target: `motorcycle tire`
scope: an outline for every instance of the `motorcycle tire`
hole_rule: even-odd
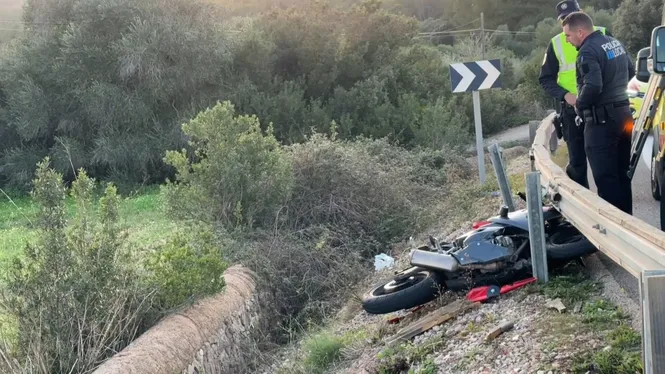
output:
[[[425,269],[414,269],[406,271],[411,273],[408,279],[396,282],[394,278],[389,282],[376,286],[363,297],[362,304],[363,309],[368,313],[373,314],[385,314],[401,310],[412,308],[426,303],[434,299],[438,296],[440,291],[439,278],[436,273]]]
[[[550,234],[546,241],[546,249],[549,260],[570,260],[594,253],[597,249],[586,237],[573,226],[568,223],[557,228],[556,231]]]

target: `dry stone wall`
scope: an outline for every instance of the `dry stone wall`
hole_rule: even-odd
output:
[[[204,373],[209,374],[244,373],[248,371],[249,354],[252,350],[254,341],[269,327],[272,301],[268,293],[258,289],[256,275],[242,266],[235,266],[228,269],[224,274],[226,285],[223,292],[215,296],[204,299],[182,312],[167,317],[137,339],[133,343],[100,366],[93,374],[150,374],[181,373],[185,374]]]

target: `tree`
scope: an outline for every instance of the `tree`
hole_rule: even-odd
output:
[[[35,27],[28,30],[23,40],[0,65],[0,88],[4,97],[6,125],[0,131],[15,134],[0,158],[0,173],[14,185],[25,188],[37,159],[50,154],[54,167],[69,180],[73,180],[76,168],[85,167],[93,177],[107,177],[138,183],[162,180],[169,171],[162,162],[164,151],[185,144],[179,125],[224,94],[231,60],[229,38],[215,16],[215,7],[185,0],[107,1],[96,0],[76,1],[30,0],[26,6],[25,20],[35,22]]]
[[[661,24],[663,11],[663,1],[659,0],[624,0],[616,13],[616,19],[613,28],[613,33],[625,46],[633,56],[641,49],[650,45],[651,34],[653,29]]]

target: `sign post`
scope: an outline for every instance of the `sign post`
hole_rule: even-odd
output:
[[[486,177],[482,129],[482,120],[481,116],[479,91],[494,88],[501,88],[502,84],[499,78],[501,74],[501,64],[499,59],[451,64],[450,67],[451,85],[453,94],[472,91],[474,111],[474,116],[479,173],[481,185],[485,183]]]

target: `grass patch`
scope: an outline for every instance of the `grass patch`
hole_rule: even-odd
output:
[[[461,333],[462,336],[466,336],[470,334],[476,333],[482,330],[481,326],[477,323],[474,321],[470,321],[465,328]]]
[[[565,305],[570,306],[576,302],[589,300],[591,296],[598,295],[601,290],[601,284],[597,282],[592,281],[587,275],[583,273],[584,269],[580,267],[577,263],[571,263],[562,268],[554,270],[551,275],[550,281],[546,284],[537,283],[531,284],[526,288],[527,293],[540,293],[551,299],[561,298]]]
[[[568,163],[568,152],[567,145],[564,143],[557,148],[555,154],[551,157],[555,164],[564,169]]]
[[[340,336],[328,331],[321,331],[304,339],[301,346],[301,352],[298,359],[278,369],[278,373],[283,374],[320,374],[328,372],[335,367],[345,361],[354,358],[354,348],[365,345],[370,339],[367,337],[372,334],[362,329],[347,332]]]
[[[573,367],[573,373],[585,373],[589,371],[600,374],[631,374],[643,372],[640,347],[641,343],[641,336],[626,323],[628,316],[615,305],[605,300],[596,300],[584,306],[583,313],[583,322],[595,330],[603,332],[605,336],[605,341],[608,345],[599,352],[584,354],[576,358]]]
[[[162,209],[162,199],[158,186],[122,199],[119,208],[120,223],[125,227],[130,243],[139,246],[150,244],[157,244],[165,242],[177,226],[175,222],[166,216]],[[36,235],[36,231],[33,227],[38,211],[37,207],[29,196],[6,196],[0,192],[0,275],[10,265],[12,260],[18,256],[26,245],[34,242]],[[66,210],[68,220],[75,216],[76,210],[73,199],[69,196],[66,200]],[[98,209],[95,203],[94,209]]]
[[[414,369],[409,370],[409,374],[437,374],[438,372],[438,367],[435,362],[431,359],[427,359],[421,366],[419,366],[417,370],[412,370]]]
[[[500,143],[500,147],[504,149],[506,149],[521,146],[528,148],[530,147],[530,144],[528,139],[525,139],[521,140],[514,140],[502,142]]]
[[[541,286],[543,292],[547,297],[552,299],[561,298],[566,305],[580,301],[588,300],[589,295],[597,293],[599,285],[586,277],[581,275],[563,275],[552,278],[549,283]]]
[[[591,330],[601,334],[605,348],[597,352],[590,352],[582,348],[578,354],[573,360],[571,369],[573,373],[620,374],[629,374],[642,373],[641,351],[640,353],[641,336],[627,324],[628,315],[611,302],[597,297],[600,291],[599,284],[590,280],[577,265],[571,265],[560,270],[559,274],[552,277],[548,285],[532,284],[526,289],[528,293],[541,293],[552,299],[561,298],[567,306],[580,301],[586,301],[582,311],[581,315],[559,314],[553,314],[547,327],[551,341],[542,346],[548,351],[555,351],[559,346],[557,336],[568,336]]]
[[[157,188],[146,191],[141,194],[126,198],[121,203],[119,209],[119,213],[122,223],[126,229],[129,236],[129,241],[139,246],[150,244],[159,244],[166,241],[177,226],[176,221],[168,217],[163,209],[163,203],[162,196]]]
[[[619,349],[630,350],[639,349],[641,344],[641,335],[634,330],[626,324],[621,324],[619,327],[611,331],[608,336],[613,346]]]
[[[456,371],[465,370],[475,361],[475,357],[480,353],[480,349],[479,347],[475,347],[470,350],[470,351],[466,353],[464,358],[460,360],[457,364],[454,365],[452,369]]]
[[[526,193],[526,180],[524,175],[522,174],[514,174],[508,176],[508,182],[510,186],[512,194],[516,196],[517,192],[522,192]],[[513,199],[518,199],[517,197],[513,197]]]
[[[463,185],[451,188],[451,195],[448,201],[447,206],[451,212],[454,212],[454,216],[461,222],[475,218],[478,214],[476,207],[480,199],[489,198],[493,192],[499,191],[499,185],[493,173],[487,175],[486,183],[482,185],[474,182],[472,183],[467,182]],[[496,210],[498,213],[498,204]]]
[[[445,340],[443,335],[437,335],[420,344],[417,345],[410,341],[395,347],[388,347],[379,353],[378,357],[380,361],[379,374],[397,374],[409,370],[409,373],[436,373],[437,369],[435,364],[427,358],[439,349],[445,347]],[[420,364],[418,371],[410,370],[414,364]]]
[[[342,349],[346,346],[342,338],[328,333],[322,333],[309,338],[302,344],[306,354],[304,361],[304,366],[307,372],[315,374],[324,372],[335,363],[340,361],[342,357]]]
[[[583,309],[583,322],[592,325],[594,329],[605,330],[615,326],[629,317],[615,305],[605,300],[600,299],[586,304]]]
[[[582,356],[576,360],[572,369],[573,373],[580,374],[591,372],[598,374],[634,374],[643,372],[643,366],[641,360],[641,354],[639,351],[635,352],[630,352],[613,347],[608,350],[604,350],[595,354]]]

